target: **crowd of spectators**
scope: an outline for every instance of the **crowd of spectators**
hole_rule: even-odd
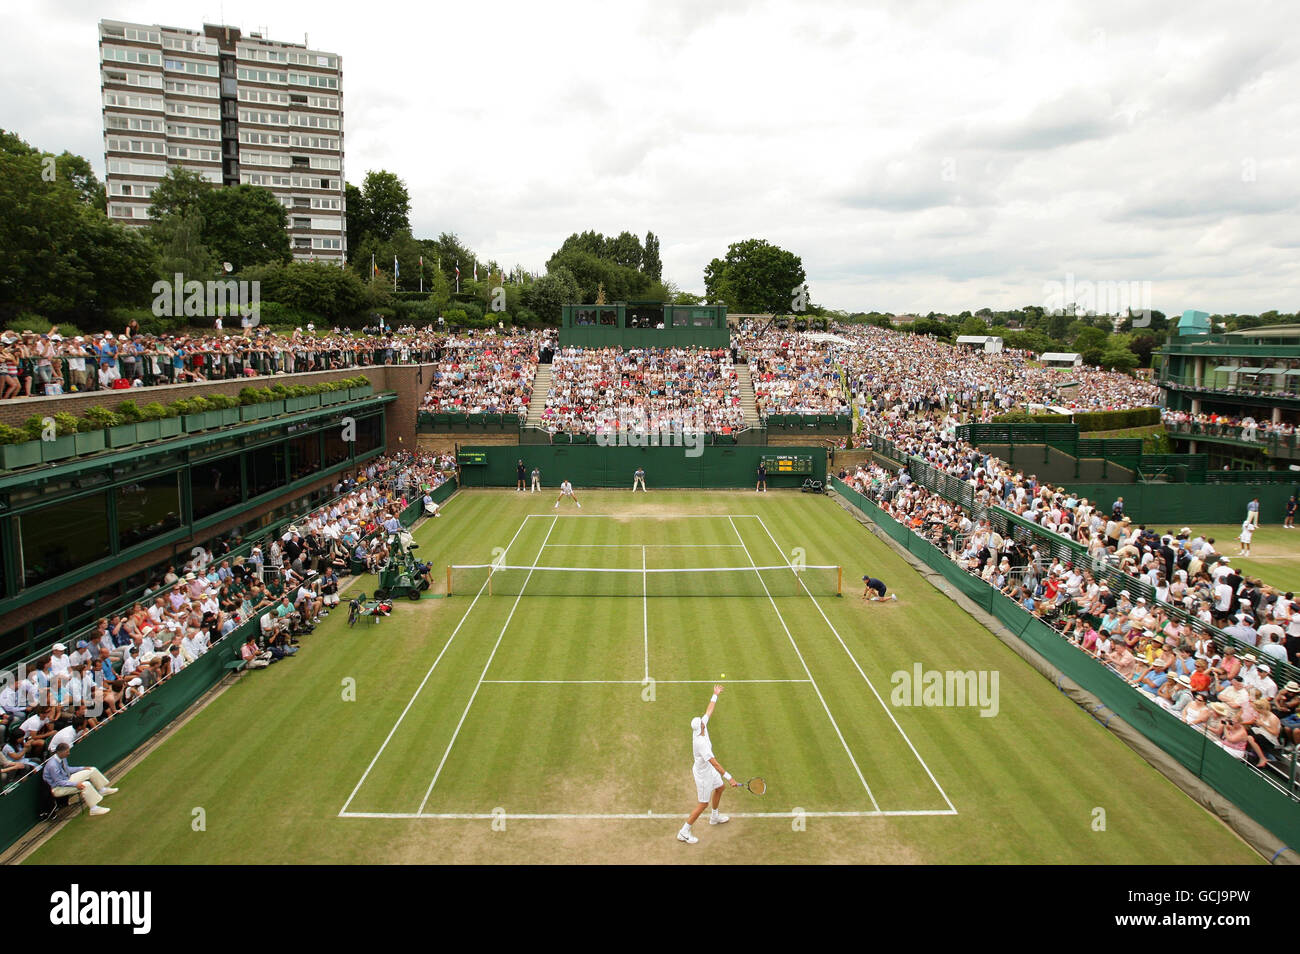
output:
[[[257,326],[246,334],[223,332],[158,336],[139,333],[131,324],[124,331],[64,337],[56,326],[41,334],[31,331],[0,333],[0,399],[214,380],[429,361],[435,360],[448,336],[431,328],[353,334],[336,329],[320,334],[311,326],[284,335]]]
[[[823,335],[777,329],[764,329],[748,320],[734,333],[733,342],[745,355],[750,369],[758,413],[763,417],[769,414],[850,414],[850,409],[834,352]]]
[[[540,352],[550,344],[549,334],[536,332],[502,335],[492,332],[453,336],[442,342],[430,385],[421,403],[421,410],[456,414],[511,413],[526,418]]]
[[[1235,436],[1246,442],[1293,441],[1297,432],[1294,424],[1288,421],[1260,421],[1252,416],[1238,416],[1226,415],[1215,412],[1198,412],[1165,410],[1161,413],[1164,424],[1172,430],[1189,429],[1195,432],[1219,436]]]
[[[1034,541],[1004,536],[986,519],[978,519],[961,506],[914,483],[905,468],[894,474],[875,464],[865,464],[839,476],[896,520],[935,544],[957,564],[1004,594],[1186,723],[1205,732],[1234,757],[1251,758],[1261,769],[1300,739],[1300,684],[1288,679],[1280,683],[1272,676],[1279,663],[1300,663],[1300,601],[1235,571],[1229,558],[1216,554],[1213,540],[1193,535],[1188,527],[1158,535],[1120,520],[1118,542],[1090,553],[1087,566],[1048,556]],[[1140,558],[1158,594],[1153,602],[1122,588],[1116,594],[1096,570]],[[1049,511],[1056,506],[1055,494],[1030,494],[1031,510]],[[1212,638],[1211,626],[1219,626],[1248,648]],[[1194,613],[1190,620],[1168,612],[1172,604]]]
[[[254,617],[260,622],[238,651],[247,668],[261,668],[297,654],[300,640],[339,603],[340,580],[356,570],[376,571],[386,558],[389,536],[402,528],[398,516],[409,504],[428,495],[448,479],[455,462],[449,458],[407,453],[376,460],[336,483],[334,498],[280,532],[258,540],[248,556],[228,556],[241,540],[237,532],[206,548],[195,548],[189,560],[168,566],[133,605],[100,618],[91,631],[79,635],[71,647],[57,642],[48,655],[0,675],[0,769],[6,784],[24,776],[62,741],[72,743],[208,653],[217,642]]]
[[[728,434],[743,427],[744,415],[741,405],[739,381],[728,349],[680,348],[569,348],[559,349],[553,356],[551,383],[543,413],[543,424],[550,433],[602,434],[630,427],[662,432],[684,430]]]

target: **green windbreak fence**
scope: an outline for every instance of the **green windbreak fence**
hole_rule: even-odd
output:
[[[1108,513],[1111,502],[1120,494],[1124,498],[1125,512],[1137,522],[1157,530],[1178,529],[1185,525],[1195,528],[1199,524],[1240,524],[1245,518],[1247,505],[1253,497],[1260,499],[1261,521],[1264,525],[1281,523],[1287,499],[1300,491],[1300,472],[1289,476],[1276,475],[1286,482],[1254,483],[1143,483],[1123,485],[1067,482],[1068,489],[1101,505]]]
[[[630,488],[637,467],[644,469],[648,488],[727,488],[754,487],[759,460],[768,459],[768,486],[772,489],[801,487],[807,478],[825,483],[827,455],[820,447],[743,446],[667,447],[608,447],[592,444],[548,445],[462,446],[461,481],[465,487],[516,486],[518,461],[522,459],[527,473],[539,467],[545,489],[557,488],[566,479],[579,488]],[[807,471],[779,472],[776,462],[788,458],[793,466],[807,466]],[[465,455],[485,455],[483,464],[465,463]]]
[[[1226,753],[1208,738],[1159,706],[1149,694],[1135,690],[1111,670],[1077,648],[1049,626],[981,580],[961,569],[937,547],[891,518],[885,511],[841,481],[833,480],[834,488],[889,536],[995,618],[1070,679],[1097,698],[1113,713],[1172,757],[1288,845],[1300,845],[1300,802],[1250,767]],[[1109,716],[1104,711],[1093,714],[1104,723]]]
[[[125,758],[172,722],[221,679],[227,671],[226,665],[238,657],[240,648],[250,633],[259,632],[261,614],[257,614],[212,645],[209,651],[175,675],[151,689],[147,694],[77,741],[74,745],[72,759],[74,765],[93,765],[106,771]],[[42,782],[39,772],[35,770],[0,794],[0,850],[9,847],[36,823]],[[413,525],[422,513],[422,498],[417,496],[398,517],[405,527]],[[450,497],[457,488],[455,481],[448,481],[429,494],[438,504]]]

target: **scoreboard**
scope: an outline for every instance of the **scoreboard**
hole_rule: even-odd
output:
[[[813,474],[813,457],[809,455],[781,455],[779,456],[761,456],[761,462],[765,465],[768,475],[785,474]]]
[[[485,452],[471,452],[461,451],[458,456],[458,461],[461,466],[484,466],[487,462],[487,456]]]

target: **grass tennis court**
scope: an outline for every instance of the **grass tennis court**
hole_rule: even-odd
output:
[[[552,509],[553,495],[464,491],[416,532],[420,555],[435,565],[507,563],[513,581],[486,591],[486,574],[459,570],[454,597],[397,603],[391,618],[349,629],[338,611],[307,638],[299,656],[242,678],[123,777],[109,817],[78,817],[30,857],[33,862],[119,863],[422,862],[1252,862],[1258,856],[961,611],[828,498],[789,493],[581,492],[583,509]],[[698,845],[678,844],[673,835],[694,804],[689,725],[719,680],[726,686],[711,729],[718,760],[737,777],[765,776],[766,796],[728,791],[721,804],[733,821],[719,828],[697,823]],[[893,678],[921,670],[998,673],[996,715],[983,717],[979,706],[895,706]],[[900,601],[863,605],[858,581],[867,571],[887,582]],[[836,596],[834,572],[810,569],[843,565],[845,596]],[[653,573],[704,567],[728,569],[717,574]],[[809,565],[794,585],[789,563]],[[1152,836],[1154,820],[1178,839]]]

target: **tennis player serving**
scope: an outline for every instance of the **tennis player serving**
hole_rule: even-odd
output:
[[[719,813],[719,806],[724,784],[729,781],[733,787],[741,784],[724,771],[714,756],[708,730],[708,723],[724,686],[715,684],[712,697],[703,717],[692,718],[693,775],[697,790],[698,804],[677,834],[677,840],[690,844],[698,843],[698,838],[692,834],[692,826],[711,803],[712,807],[709,823],[713,825],[726,823],[730,818]]]

